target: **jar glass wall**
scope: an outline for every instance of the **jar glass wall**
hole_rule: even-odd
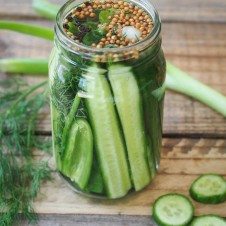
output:
[[[163,106],[165,89],[164,83],[165,79],[165,59],[161,47],[161,39],[160,34],[161,26],[158,14],[149,1],[142,1],[134,0],[133,3],[141,6],[152,16],[154,23],[154,28],[152,32],[146,39],[131,46],[120,48],[107,48],[99,49],[86,46],[74,42],[65,35],[62,29],[62,20],[76,4],[80,4],[84,1],[70,1],[62,7],[58,15],[55,30],[55,46],[51,55],[49,67],[49,76],[51,95],[51,110],[54,152],[57,169],[67,182],[71,184],[75,190],[91,196],[111,198],[121,198],[134,191],[138,191],[150,184],[156,174],[160,159],[162,132]]]

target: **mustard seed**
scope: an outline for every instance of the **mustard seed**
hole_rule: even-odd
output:
[[[113,22],[117,22],[117,19],[115,18],[112,19]]]
[[[139,6],[125,0],[90,0],[81,5],[76,8],[72,9],[69,15],[65,17],[63,25],[66,34],[71,38],[77,41],[82,42],[84,36],[92,30],[86,24],[86,19],[88,22],[88,18],[92,18],[96,17],[96,9],[108,9],[112,8],[116,9],[113,14],[108,16],[106,22],[97,24],[99,28],[103,29],[108,32],[102,36],[99,42],[95,43],[95,40],[90,46],[97,48],[102,48],[107,45],[112,44],[116,47],[129,46],[134,44],[140,40],[146,37],[152,31],[153,23],[151,16],[143,9],[139,7]],[[136,39],[129,39],[123,36],[122,29],[126,26],[132,26],[140,31],[140,37]],[[78,33],[72,34],[69,30],[70,26],[67,26],[69,22],[75,23],[75,25],[79,27],[83,27],[85,29],[79,29]]]
[[[144,31],[145,29],[142,25],[140,28],[140,31]]]
[[[140,28],[141,26],[141,24],[140,23],[136,23],[136,28]]]
[[[113,40],[116,40],[117,39],[116,35],[114,35],[110,38]]]

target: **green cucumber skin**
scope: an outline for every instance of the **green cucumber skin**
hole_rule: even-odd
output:
[[[192,221],[194,213],[194,207],[192,203],[186,196],[176,193],[171,193],[161,196],[156,200],[155,201],[153,205],[153,212],[152,214],[153,218],[158,225],[161,226],[190,226],[190,222]],[[192,214],[191,213],[191,218],[187,220],[188,221],[183,224],[178,225],[174,225],[171,223],[162,222],[162,220],[157,216],[159,215],[156,210],[156,206],[159,200],[167,196],[171,196],[169,195],[176,196],[180,196],[182,197],[190,203]]]
[[[109,78],[112,88],[119,116],[121,122],[126,143],[128,156],[130,165],[132,178],[134,186],[136,191],[140,190],[149,184],[151,180],[150,170],[148,164],[147,147],[142,108],[142,103],[138,85],[136,80],[132,72],[130,67],[126,67],[122,65],[113,65],[109,67]]]
[[[61,148],[62,146],[62,150],[64,150],[66,146],[66,140],[68,139],[67,135],[68,137],[68,132],[70,129],[74,120],[80,103],[81,99],[77,94],[76,96],[71,107],[70,111],[66,117],[65,118],[65,123],[62,133],[62,141],[61,141],[62,143]]]
[[[68,177],[77,184],[79,188],[84,189],[87,184],[88,183],[91,171],[93,158],[93,137],[91,129],[87,121],[84,119],[79,118],[72,124],[71,128],[68,132],[68,137],[64,154],[62,159],[62,173]]]
[[[89,181],[85,190],[90,193],[103,194],[104,194],[104,186],[103,177],[102,177],[99,164],[95,155],[94,154],[93,163],[93,164]],[[94,152],[95,154],[95,149]]]
[[[162,133],[163,117],[163,113],[160,106],[163,105],[163,99],[161,102],[157,102],[154,98],[155,97],[144,97],[144,112],[145,122],[147,123],[146,128],[147,126],[148,135],[150,138],[151,149],[154,154],[156,167],[158,168],[160,161],[161,155],[160,151],[162,146]]]
[[[62,129],[62,124],[60,127],[59,122],[60,124],[59,116],[60,118],[58,111],[55,106],[51,103],[50,105],[51,113],[51,119],[52,131],[54,131],[53,136],[52,143],[53,141],[53,154],[56,164],[56,168],[59,170],[61,170],[62,167],[61,158],[60,152],[61,148],[58,144],[56,134],[58,134]]]
[[[225,200],[226,202],[226,189],[225,192],[222,194],[210,196],[212,197],[208,196],[207,196],[196,193],[196,192],[193,188],[194,184],[201,178],[204,176],[208,176],[208,175],[212,176],[217,176],[221,178],[223,180],[221,181],[226,183],[226,182],[222,176],[215,174],[204,174],[196,179],[192,184],[189,190],[190,196],[196,201],[205,204],[219,204],[224,202]]]
[[[149,168],[150,169],[151,179],[153,180],[156,175],[157,171],[156,166],[154,154],[152,150],[151,151],[151,147],[148,142],[147,147],[147,156]]]
[[[146,61],[144,59],[139,63],[135,63],[139,65],[136,67],[132,67],[138,81],[143,102],[143,110],[144,114],[145,126],[147,133],[148,140],[154,157],[155,157],[155,164],[157,169],[159,168],[159,164],[161,155],[162,139],[163,112],[164,98],[164,91],[161,95],[157,95],[156,91],[160,89],[165,90],[165,85],[164,85],[166,73],[166,63],[164,59],[164,55],[162,51],[159,51],[155,58],[151,60],[147,57]]]
[[[197,217],[194,218],[190,225],[191,226],[207,226],[209,225],[209,221],[211,217],[213,221],[213,218],[215,222],[216,220],[222,223],[220,224],[222,225],[213,225],[216,226],[226,226],[226,222],[225,219],[217,215],[209,214],[211,215],[204,215]],[[206,225],[204,224],[207,223]]]
[[[104,71],[95,66],[94,68],[83,75],[87,82],[86,91],[90,97],[86,99],[86,105],[88,112],[89,117],[92,127],[94,134],[95,147],[97,151],[98,159],[100,163],[101,172],[104,180],[105,187],[108,197],[113,199],[122,197],[127,194],[131,187],[131,183],[129,174],[129,170],[126,158],[126,151],[124,145],[123,139],[120,130],[119,124],[109,84],[104,73]]]

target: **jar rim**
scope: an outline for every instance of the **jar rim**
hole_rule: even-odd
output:
[[[140,52],[151,46],[156,40],[158,38],[161,31],[161,20],[158,13],[156,9],[150,0],[128,0],[132,3],[141,7],[151,15],[154,24],[153,28],[151,32],[147,37],[140,41],[130,46],[126,46],[121,48],[96,48],[79,43],[74,41],[68,37],[65,33],[63,29],[63,25],[62,21],[70,12],[74,7],[83,3],[88,0],[79,0],[81,1],[74,0],[70,0],[64,4],[60,9],[56,17],[55,32],[57,38],[64,47],[64,48],[73,53],[78,54],[78,52],[82,54],[87,58],[91,58],[92,56],[96,56],[106,54],[119,54],[136,50]],[[77,3],[74,6],[73,3]]]

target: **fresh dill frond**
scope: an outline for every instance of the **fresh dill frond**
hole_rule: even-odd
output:
[[[33,86],[29,86],[20,79],[7,79],[0,82],[0,210],[1,214],[0,219],[0,225],[5,226],[12,225],[15,220],[18,220],[18,213],[20,213],[30,222],[35,221],[37,217],[32,207],[32,203],[38,192],[43,181],[50,179],[51,173],[48,163],[43,161],[35,162],[33,158],[33,150],[37,149],[46,151],[49,146],[50,148],[49,141],[40,140],[41,138],[36,136],[35,133],[37,119],[39,112],[45,105],[47,98],[44,91],[40,92],[36,92],[41,88],[46,90],[46,82],[41,83]]]

